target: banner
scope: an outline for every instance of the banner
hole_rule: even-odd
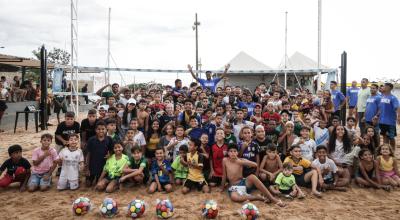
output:
[[[62,68],[57,68],[52,71],[53,79],[53,89],[52,87],[53,92],[62,92],[63,90],[63,78],[64,72]]]

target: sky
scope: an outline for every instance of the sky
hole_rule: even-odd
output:
[[[284,56],[285,12],[288,11],[288,56],[298,51],[317,61],[318,0],[255,0],[249,1],[227,0],[204,0],[200,1],[188,0],[150,0],[144,1],[118,0],[81,0],[78,7],[79,65],[106,67],[107,53],[107,24],[108,8],[111,7],[111,53],[116,62],[112,67],[141,68],[186,69],[187,64],[195,65],[195,33],[192,28],[196,11],[201,24],[199,28],[199,54],[202,64],[202,69],[216,70],[222,67],[241,51],[274,68],[278,67]],[[392,0],[322,0],[322,64],[332,68],[340,67],[340,55],[345,50],[348,55],[348,81],[359,80],[364,76],[373,80],[384,78],[399,78],[397,72],[400,32],[399,26],[400,16],[398,12],[400,1]],[[70,51],[70,0],[0,0],[0,47],[4,46],[0,53],[28,57],[32,57],[32,50],[43,44],[48,48],[57,47]],[[132,77],[139,81],[158,80],[172,82],[175,74],[114,74],[113,81],[132,81]],[[180,75],[179,78],[190,79],[190,75]]]

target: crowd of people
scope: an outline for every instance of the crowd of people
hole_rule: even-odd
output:
[[[149,193],[178,190],[185,194],[193,190],[205,192],[227,190],[232,201],[239,202],[250,200],[270,201],[280,206],[286,206],[279,197],[303,199],[306,195],[301,187],[310,187],[312,196],[320,198],[326,190],[346,191],[352,181],[360,187],[371,187],[389,191],[400,186],[398,166],[394,157],[396,132],[396,123],[400,122],[399,100],[391,93],[393,86],[390,82],[380,86],[362,78],[360,89],[355,81],[345,95],[337,89],[337,82],[331,81],[329,90],[319,90],[314,94],[307,90],[287,91],[280,86],[279,82],[261,83],[252,91],[236,86],[218,86],[219,78],[211,78],[212,72],[206,72],[206,79],[199,79],[188,65],[189,69],[197,83],[191,83],[189,87],[182,87],[182,80],[176,79],[174,87],[168,85],[163,88],[142,88],[132,92],[130,88],[120,88],[118,84],[106,85],[96,93],[106,100],[87,112],[87,118],[78,123],[73,112],[66,112],[64,121],[59,123],[54,135],[43,134],[40,141],[41,146],[33,150],[31,163],[22,156],[22,147],[18,144],[8,147],[10,158],[1,165],[0,172],[7,172],[0,180],[0,186],[5,187],[14,182],[20,182],[21,190],[48,190],[55,169],[58,177],[57,190],[78,189],[80,176],[85,176],[85,185],[99,191],[113,192],[124,187],[140,184],[146,185]],[[341,110],[348,108],[349,114],[344,122],[341,117]],[[256,188],[261,195],[250,194]],[[227,76],[228,64],[222,77]]]

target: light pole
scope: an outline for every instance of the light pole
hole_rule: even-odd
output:
[[[198,27],[200,24],[200,22],[198,22],[197,17],[197,12],[195,15],[195,21],[193,27],[192,25],[193,30],[195,30],[196,50],[196,76],[198,75],[198,71],[197,73],[199,67],[198,52]]]

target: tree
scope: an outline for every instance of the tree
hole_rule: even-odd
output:
[[[68,65],[70,61],[71,56],[70,53],[64,50],[59,48],[53,47],[53,49],[49,51],[48,52],[47,56],[48,60],[48,62],[58,64],[64,65]],[[41,48],[40,46],[37,50],[33,50],[32,52],[35,57],[40,60],[40,52]]]

